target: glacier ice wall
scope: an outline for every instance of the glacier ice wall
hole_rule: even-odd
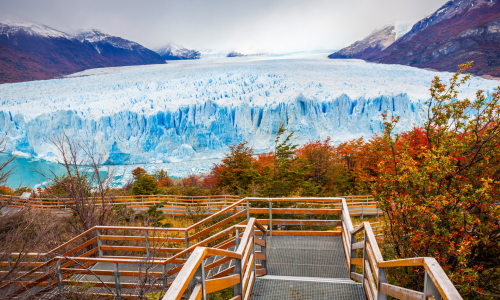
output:
[[[72,137],[95,143],[110,164],[133,164],[171,162],[200,158],[220,158],[230,145],[246,140],[259,152],[268,151],[278,127],[283,122],[296,133],[295,143],[331,137],[334,142],[369,135],[382,130],[381,113],[387,110],[392,114],[402,116],[400,130],[408,129],[415,125],[421,125],[425,116],[423,108],[434,73],[409,67],[368,64],[360,61],[334,61],[316,58],[250,58],[229,60],[185,62],[166,65],[114,68],[90,70],[61,79],[0,85],[0,132],[9,137],[8,152],[55,160],[57,153],[48,138],[65,134]],[[467,96],[478,89],[491,90],[499,83],[475,78],[464,91]],[[440,73],[441,77],[449,77],[448,73]]]

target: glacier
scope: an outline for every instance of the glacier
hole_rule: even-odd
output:
[[[330,137],[335,143],[363,136],[367,137],[382,130],[381,114],[385,111],[402,117],[398,130],[402,131],[423,124],[426,114],[424,102],[430,98],[429,88],[435,75],[445,79],[452,77],[450,73],[441,73],[404,66],[372,64],[357,60],[328,60],[325,54],[315,52],[307,54],[275,55],[173,62],[166,65],[155,65],[94,69],[70,75],[59,79],[0,85],[0,133],[8,138],[6,152],[46,160],[56,160],[59,154],[48,138],[64,134],[95,144],[104,156],[107,164],[118,165],[159,164],[218,160],[227,152],[230,145],[246,141],[259,153],[271,150],[275,134],[281,123],[285,123],[288,129],[295,132],[295,143],[302,144],[312,140]],[[461,89],[463,97],[473,97],[476,90],[494,91],[500,82],[475,77]]]

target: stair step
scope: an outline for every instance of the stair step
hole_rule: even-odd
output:
[[[354,284],[362,285],[362,284],[349,279],[343,278],[332,278],[310,277],[306,277],[286,276],[264,275],[266,276],[259,277],[260,279],[269,280],[284,280],[291,281],[312,282],[337,283],[341,283]]]
[[[307,281],[299,281],[295,276],[286,280],[280,279],[281,280],[266,278],[265,277],[256,278],[251,294],[251,300],[281,300],[285,299],[308,300],[366,300],[365,292],[362,284],[333,279],[326,279],[327,281],[309,281],[316,278],[307,278]],[[283,278],[288,276],[277,276]],[[326,278],[319,278],[324,280]]]

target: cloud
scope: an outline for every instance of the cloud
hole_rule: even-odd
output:
[[[437,10],[447,0],[360,0],[356,1],[334,0],[148,0],[141,1],[123,0],[87,0],[83,1],[67,0],[18,0],[0,2],[0,11],[28,20],[42,23],[63,31],[72,32],[82,28],[93,27],[113,35],[132,40],[152,48],[171,42],[198,48],[207,48],[216,50],[229,49],[246,49],[278,51],[288,51],[322,49],[339,49],[367,36],[373,29],[392,22],[415,22]]]

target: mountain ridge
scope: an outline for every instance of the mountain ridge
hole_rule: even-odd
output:
[[[57,78],[61,76],[93,68],[125,66],[147,64],[164,64],[164,60],[154,52],[136,43],[102,33],[104,39],[111,39],[111,43],[102,40],[91,42],[81,41],[75,36],[70,35],[45,25],[9,19],[0,19],[0,64],[2,68],[0,72],[0,83],[10,83],[37,80],[43,80]],[[136,45],[128,50],[113,46],[118,41]],[[98,52],[99,47],[105,51]]]

